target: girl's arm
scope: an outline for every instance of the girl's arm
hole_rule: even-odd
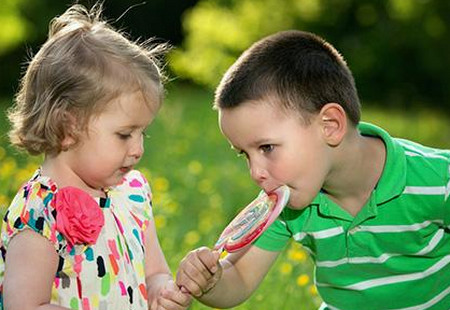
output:
[[[5,261],[5,271],[3,287],[4,308],[10,310],[51,310],[68,309],[58,306],[49,304],[51,300],[51,292],[53,283],[57,269],[59,257],[55,250],[54,246],[45,238],[32,230],[26,229],[13,237],[9,244]]]
[[[251,246],[243,250],[229,255],[219,261],[219,266],[214,266],[214,260],[217,256],[214,251],[204,248],[193,251],[181,262],[177,277],[177,284],[182,285],[203,303],[211,307],[226,308],[233,307],[247,300],[261,282],[278,256],[280,252],[275,252],[263,250],[255,246]]]
[[[149,225],[145,231],[145,262],[146,282],[150,309],[156,309],[157,305],[160,309],[175,310],[180,310],[185,309],[189,306],[191,299],[190,295],[181,292],[175,284],[169,267],[166,261],[158,240],[154,221],[150,221]]]

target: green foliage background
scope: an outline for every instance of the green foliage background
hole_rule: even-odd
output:
[[[450,1],[442,0],[201,0],[183,15],[185,38],[170,55],[169,70],[174,80],[168,86],[167,100],[149,131],[150,138],[146,143],[146,153],[139,167],[148,176],[154,192],[154,215],[161,244],[171,268],[175,271],[179,262],[188,251],[203,245],[212,246],[226,223],[245,205],[256,196],[259,190],[250,180],[244,160],[238,159],[218,130],[216,114],[211,107],[214,87],[223,73],[242,51],[256,40],[275,31],[293,28],[316,32],[324,37],[342,52],[354,73],[363,103],[363,120],[372,122],[388,130],[392,135],[414,140],[435,147],[448,148],[450,144],[448,108],[450,104],[450,71],[449,44]],[[8,126],[4,112],[11,104],[20,69],[26,59],[27,49],[35,51],[44,40],[49,18],[61,13],[69,1],[50,1],[2,0],[0,7],[0,70],[1,74],[0,107],[0,213],[4,212],[21,183],[27,180],[40,163],[41,157],[29,157],[14,150],[9,146],[6,134]],[[312,279],[313,267],[306,253],[297,244],[290,244],[257,291],[249,301],[234,309],[316,309],[320,302]],[[136,35],[137,21],[144,22],[146,14],[126,19],[126,28]],[[124,5],[120,0],[105,0],[105,6]],[[208,309],[195,302],[190,309]]]
[[[215,87],[224,72],[242,51],[255,41],[267,35],[281,30],[296,29],[313,32],[323,37],[337,48],[344,56],[354,74],[361,97],[372,105],[405,108],[430,106],[448,114],[450,106],[450,88],[446,86],[450,84],[450,71],[442,68],[450,68],[450,42],[449,38],[450,14],[450,2],[445,0],[266,0],[201,0],[196,6],[187,11],[183,23],[186,36],[181,49],[175,51],[171,58],[171,64],[177,74],[191,79],[201,84]]]

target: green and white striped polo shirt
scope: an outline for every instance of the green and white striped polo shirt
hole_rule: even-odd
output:
[[[377,186],[367,203],[355,217],[353,217],[320,192],[309,207],[299,211],[286,208],[278,220],[254,243],[260,248],[280,252],[291,238],[300,243],[309,251],[316,266],[315,275],[317,288],[328,309],[355,310],[387,309],[417,310],[421,309],[450,310],[450,233],[449,164],[450,152],[426,147],[406,140],[391,138],[387,132],[373,125],[361,123],[358,130],[364,135],[381,137],[387,147],[387,157],[384,170]]]

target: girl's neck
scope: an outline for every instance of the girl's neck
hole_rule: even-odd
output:
[[[65,187],[69,186],[76,187],[83,190],[89,194],[93,197],[106,197],[106,192],[102,189],[97,189],[90,186],[78,175],[67,165],[66,165],[64,161],[60,160],[59,155],[54,157],[47,156],[41,166],[41,175],[48,177],[56,183],[59,188]]]

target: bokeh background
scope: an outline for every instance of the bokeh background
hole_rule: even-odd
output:
[[[153,37],[162,42],[169,42],[175,48],[168,56],[167,70],[170,78],[165,104],[149,131],[150,139],[146,141],[146,153],[139,167],[149,177],[154,193],[154,214],[161,244],[171,268],[175,271],[179,261],[188,251],[202,245],[212,246],[226,223],[259,192],[249,178],[245,161],[237,158],[218,130],[216,114],[211,108],[214,88],[229,65],[253,42],[264,36],[280,30],[297,29],[314,32],[322,36],[342,53],[354,74],[363,107],[363,120],[372,122],[387,129],[394,136],[412,139],[433,147],[450,148],[450,1],[444,0],[170,0],[125,1],[121,0],[104,0],[105,15],[114,26],[127,31],[134,40]],[[5,113],[11,104],[27,62],[45,40],[50,19],[61,13],[73,2],[64,0],[0,0],[0,215],[4,212],[18,188],[39,165],[42,157],[30,157],[11,148],[7,138],[8,124]],[[321,303],[312,279],[313,269],[310,259],[300,246],[290,243],[252,299],[234,309],[315,309]],[[190,309],[208,309],[195,301]],[[94,1],[77,1],[90,7]]]

